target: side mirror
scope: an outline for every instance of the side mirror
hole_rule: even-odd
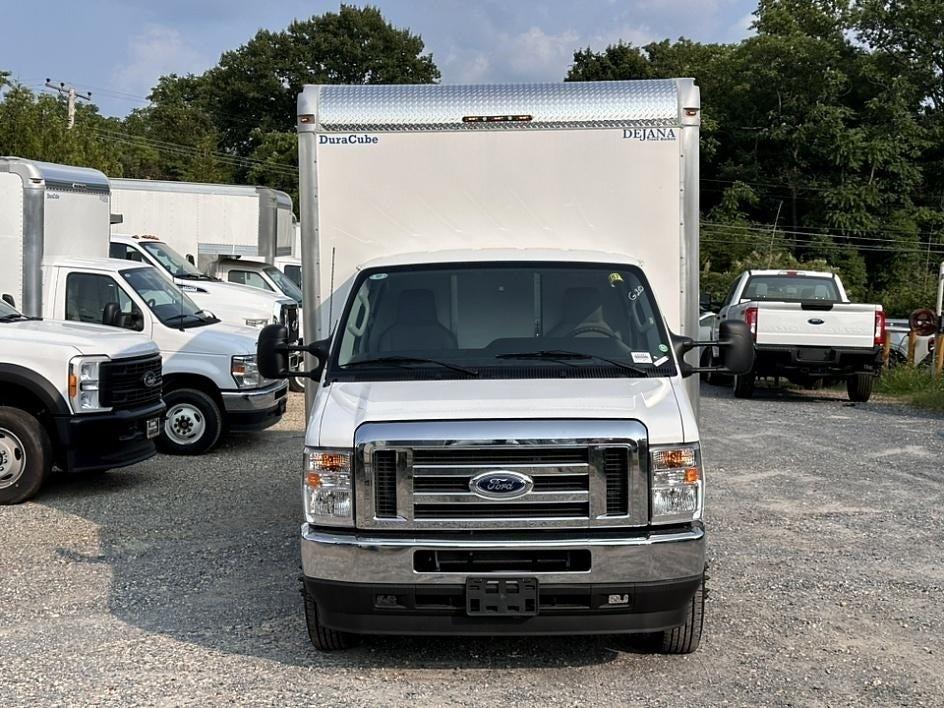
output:
[[[120,305],[116,302],[109,302],[104,306],[102,318],[102,324],[109,326],[120,326],[121,312]]]
[[[15,299],[12,295],[13,294],[5,293],[2,296],[2,300],[8,304],[12,307],[16,308],[16,304]]]
[[[320,340],[307,345],[299,346],[288,345],[288,331],[283,325],[273,324],[265,327],[261,330],[257,344],[257,365],[260,373],[263,377],[271,379],[284,379],[292,377],[307,378],[319,381],[328,357],[328,348],[329,340]],[[315,368],[306,372],[292,372],[289,367],[289,352],[306,352],[314,356],[316,360]]]
[[[746,322],[738,320],[726,320],[720,323],[719,331],[720,355],[723,368],[734,374],[746,374],[753,368],[755,355],[753,342],[749,327]]]
[[[745,374],[754,367],[754,347],[749,327],[745,322],[737,320],[725,320],[719,326],[719,341],[696,341],[690,338],[672,334],[672,344],[679,362],[680,372],[683,377],[703,372],[719,372],[737,374]],[[697,347],[716,347],[720,350],[721,367],[696,367],[684,361],[685,354]]]
[[[186,257],[187,261],[192,265],[195,265],[195,261],[193,255],[191,254],[187,254]]]

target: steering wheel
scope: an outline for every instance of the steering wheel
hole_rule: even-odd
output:
[[[570,332],[570,336],[576,337],[584,334],[588,334],[592,333],[599,334],[612,339],[617,339],[617,335],[610,329],[604,325],[591,323],[587,323],[578,326]]]
[[[153,298],[151,298],[146,301],[147,306],[150,308],[154,308],[156,305],[156,300]]]

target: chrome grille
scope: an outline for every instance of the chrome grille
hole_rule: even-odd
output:
[[[645,428],[635,421],[582,421],[490,421],[364,424],[358,429],[355,470],[357,525],[365,528],[466,529],[614,526],[642,526],[648,521],[648,488],[645,475],[646,449]],[[507,499],[485,498],[472,491],[471,480],[481,473],[499,471],[520,473],[533,480],[533,487],[523,495]]]

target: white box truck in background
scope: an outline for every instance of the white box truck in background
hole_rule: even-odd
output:
[[[684,361],[698,329],[698,176],[699,92],[691,79],[500,86],[306,86],[298,100],[304,318],[314,341],[304,348],[315,385],[305,392],[311,406],[305,443],[301,548],[306,616],[310,638],[319,649],[342,648],[353,634],[474,634],[659,633],[665,653],[693,652],[701,635],[705,568],[704,479],[695,404],[697,368]],[[273,325],[259,336],[259,369],[269,376],[287,375],[289,351],[284,329]],[[749,370],[753,354],[746,324],[727,321],[722,329],[722,360],[731,371]]]
[[[123,217],[123,222],[112,231],[117,234],[152,235],[194,264],[199,272],[229,282],[262,289],[294,300],[300,305],[301,294],[295,284],[274,267],[276,263],[292,258],[296,223],[291,198],[284,192],[266,187],[182,182],[123,179],[112,179],[113,209]]]
[[[0,157],[0,307],[0,505],[24,501],[36,493],[54,465],[69,473],[125,467],[153,456],[164,408],[161,398],[161,356],[156,345],[141,335],[121,332],[103,326],[37,319],[42,309],[43,279],[29,267],[31,259],[42,258],[44,228],[60,229],[71,225],[63,210],[47,206],[63,205],[74,214],[75,223],[108,223],[107,182],[100,172]],[[23,315],[14,305],[26,308],[34,317]]]
[[[257,372],[255,351],[258,329],[226,325],[202,309],[153,267],[144,263],[108,258],[110,221],[109,184],[104,174],[94,170],[35,162],[16,158],[0,158],[0,170],[15,213],[23,216],[0,234],[0,248],[5,256],[0,262],[0,291],[23,303],[25,314],[49,319],[107,325],[111,332],[132,331],[143,344],[152,339],[163,356],[163,380],[153,393],[168,405],[158,444],[165,451],[178,454],[200,454],[215,446],[222,433],[260,430],[278,422],[285,410],[286,384],[264,379]],[[27,204],[18,212],[14,199]]]

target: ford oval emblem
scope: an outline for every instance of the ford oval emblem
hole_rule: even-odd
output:
[[[824,324],[824,320],[817,318],[812,318],[808,320],[808,323],[812,325],[820,325]]]
[[[152,388],[157,386],[161,384],[161,376],[153,371],[147,371],[142,378],[142,382],[146,388]]]
[[[477,496],[488,499],[513,499],[526,495],[532,490],[534,482],[532,478],[521,473],[505,470],[496,470],[479,474],[473,477],[469,482],[470,491]]]

